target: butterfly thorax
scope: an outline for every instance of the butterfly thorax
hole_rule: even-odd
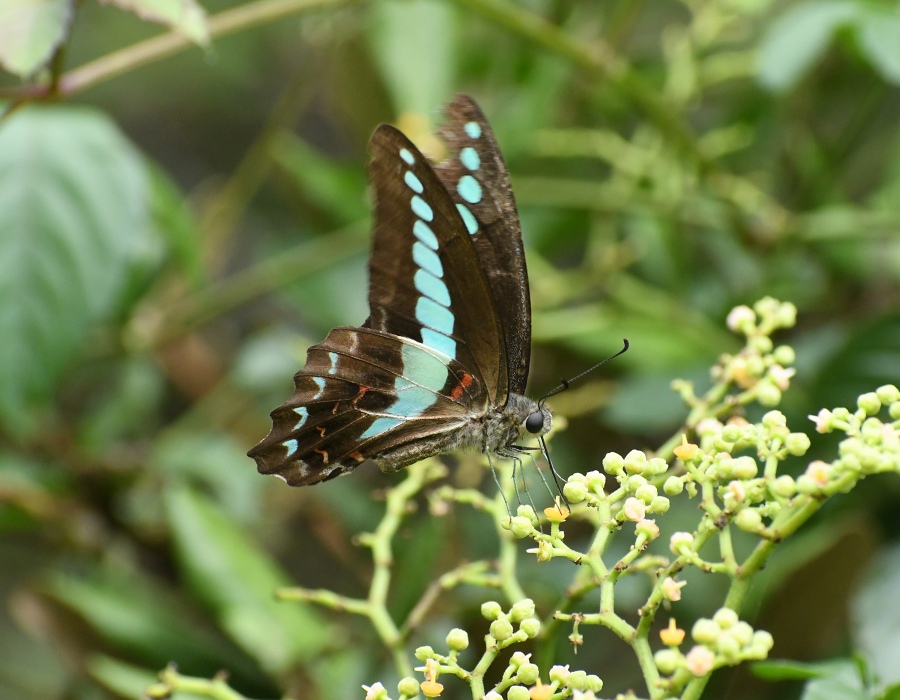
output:
[[[473,451],[509,456],[515,452],[514,447],[520,445],[526,437],[543,435],[551,428],[552,416],[546,407],[523,395],[510,392],[506,405],[501,407],[488,407],[483,413],[470,415],[466,421],[440,438],[419,442],[410,442],[384,452],[373,459],[382,471],[391,473],[433,454],[451,451]],[[543,418],[541,429],[533,434],[525,429],[525,420],[534,413],[540,413]]]

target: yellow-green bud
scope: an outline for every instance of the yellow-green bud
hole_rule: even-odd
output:
[[[771,492],[778,497],[789,498],[793,496],[796,493],[797,489],[796,483],[792,477],[788,475],[783,475],[778,477],[771,483],[770,488]]]
[[[659,457],[655,457],[648,460],[646,470],[645,468],[645,473],[652,476],[663,474],[668,470],[668,462],[664,459]]]
[[[516,512],[517,516],[527,518],[533,522],[536,521],[537,517],[535,512],[532,506],[523,504],[520,504],[517,508]]]
[[[538,636],[540,632],[541,622],[536,618],[529,618],[522,621],[520,625],[520,630],[526,634],[528,638],[532,639]]]
[[[739,617],[736,611],[730,608],[723,607],[716,611],[712,618],[722,630],[730,628],[739,622]]]
[[[624,466],[624,458],[616,452],[609,452],[604,458],[602,463],[605,471],[609,474],[615,475],[620,474]]]
[[[508,688],[507,695],[508,700],[529,700],[530,696],[530,692],[528,688],[522,685],[514,685]]]
[[[743,646],[747,646],[752,642],[754,631],[751,625],[744,621],[739,621],[734,626],[729,629],[729,631],[739,642]]]
[[[566,683],[570,672],[567,666],[555,665],[549,670],[549,678],[551,682],[557,682],[564,685]]]
[[[656,487],[649,483],[645,483],[634,491],[634,496],[648,505],[658,494]]]
[[[781,345],[774,349],[772,354],[774,361],[785,367],[792,365],[796,359],[796,354],[793,348],[787,345]]]
[[[502,612],[502,607],[497,601],[487,601],[481,605],[481,615],[489,620],[495,620],[499,618]]]
[[[682,480],[679,477],[671,476],[666,479],[663,488],[665,493],[670,496],[677,496],[683,491],[684,487]]]
[[[900,390],[894,385],[888,384],[875,389],[880,402],[883,406],[892,404],[900,400]]]
[[[599,471],[595,470],[591,470],[586,475],[588,490],[599,495],[603,492],[606,484],[606,475]]]
[[[453,651],[463,651],[469,646],[469,640],[467,632],[465,630],[458,628],[453,628],[448,634],[446,638],[446,643],[449,649]]]
[[[753,637],[751,642],[751,646],[763,649],[767,653],[774,645],[774,640],[771,634],[764,630],[758,630],[753,633]]]
[[[756,477],[758,473],[758,466],[756,460],[749,456],[741,456],[733,459],[731,465],[731,470],[733,474],[737,479],[746,480]]]
[[[524,663],[519,668],[516,674],[515,679],[517,682],[529,686],[535,683],[539,676],[539,669],[537,665],[532,663]]]
[[[499,618],[491,623],[489,630],[491,635],[498,641],[504,641],[510,638],[514,632],[513,627],[509,620],[505,618]]]
[[[532,618],[535,614],[535,606],[534,601],[528,598],[525,598],[515,603],[509,611],[509,619],[513,622],[519,622],[527,618]]]
[[[586,483],[582,482],[573,482],[570,480],[565,485],[563,489],[563,494],[570,503],[579,503],[585,500],[588,494],[588,489]]]
[[[654,497],[649,504],[649,510],[654,513],[658,514],[662,514],[668,511],[670,507],[670,500],[663,496]]]
[[[876,415],[882,408],[881,402],[876,392],[868,392],[859,396],[857,402],[858,407],[868,415]]]
[[[694,640],[701,644],[714,644],[721,632],[721,628],[715,621],[705,618],[699,618],[694,625],[691,633]]]
[[[716,650],[723,656],[728,659],[733,659],[741,652],[741,645],[737,639],[730,633],[730,630],[724,630],[719,636],[716,641]]]
[[[794,456],[802,456],[807,452],[811,444],[809,437],[803,433],[790,433],[785,440],[785,445],[790,454]]]
[[[603,687],[603,681],[597,676],[593,674],[589,674],[586,679],[589,692],[596,693],[601,691]]]
[[[654,655],[654,660],[659,671],[663,675],[672,675],[678,667],[679,662],[681,655],[677,650],[667,648],[657,651]]]
[[[430,646],[422,646],[415,649],[414,655],[418,660],[423,661],[434,657],[434,649]]]
[[[522,516],[514,516],[510,523],[510,531],[514,537],[523,538],[530,536],[535,530],[534,526],[530,518]]]
[[[744,508],[737,513],[734,521],[738,528],[746,532],[754,533],[759,531],[762,527],[762,517],[758,511],[752,508]]]
[[[756,398],[760,405],[765,406],[776,406],[782,401],[782,392],[770,379],[763,379],[756,385]]]
[[[412,698],[419,694],[419,683],[414,677],[405,677],[398,682],[398,693],[409,698]]]
[[[586,671],[581,670],[577,670],[569,673],[566,686],[573,690],[578,690],[583,691],[587,689],[588,684]]]

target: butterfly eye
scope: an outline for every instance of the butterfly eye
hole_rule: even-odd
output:
[[[530,414],[525,421],[524,425],[527,431],[533,434],[537,434],[541,432],[544,426],[544,417],[541,411],[537,411]]]

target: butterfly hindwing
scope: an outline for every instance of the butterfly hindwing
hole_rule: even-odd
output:
[[[456,206],[428,161],[404,135],[392,127],[384,125],[377,129],[370,143],[371,159],[369,173],[375,200],[374,242],[370,265],[370,315],[366,326],[418,341],[459,362],[482,381],[495,405],[505,405],[508,392],[508,376],[502,326],[487,276]]]
[[[270,435],[249,453],[257,461],[260,472],[278,474],[292,485],[306,485],[329,479],[351,470],[367,458],[379,456],[403,444],[423,445],[419,452],[428,452],[432,444],[436,448],[452,441],[450,436],[463,425],[472,409],[487,407],[488,397],[483,384],[459,363],[414,342],[370,329],[343,327],[332,330],[323,342],[309,348],[306,366],[295,376],[295,393],[287,402],[272,412],[273,427]]]
[[[458,95],[445,109],[445,123],[440,132],[448,152],[446,158],[436,166],[436,172],[459,210],[487,276],[498,312],[502,318],[510,391],[524,395],[529,369],[531,325],[529,288],[519,220],[508,171],[493,133],[478,105],[468,95]]]

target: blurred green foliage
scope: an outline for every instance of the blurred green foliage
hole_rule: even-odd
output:
[[[349,537],[378,520],[377,491],[394,480],[366,466],[350,477],[296,492],[256,474],[244,454],[268,429],[268,411],[286,398],[308,347],[334,326],[364,320],[368,213],[364,176],[366,139],[380,121],[393,121],[425,146],[440,106],[458,90],[473,93],[492,123],[510,168],[523,222],[534,306],[534,395],[631,341],[632,350],[598,375],[552,401],[569,426],[552,440],[555,464],[564,472],[597,468],[606,450],[653,446],[677,429],[684,412],[668,385],[675,376],[704,381],[716,354],[738,347],[721,322],[730,307],[770,294],[798,304],[801,323],[785,341],[797,348],[798,377],[783,409],[795,426],[823,406],[839,405],[900,376],[900,41],[897,3],[854,0],[679,2],[540,0],[308,0],[237,2],[181,3],[8,0],[0,15],[0,254],[0,597],[0,698],[133,698],[169,660],[195,676],[228,669],[233,687],[254,697],[358,698],[363,680],[390,676],[389,663],[362,622],[330,619],[318,610],[272,601],[271,589],[291,581],[354,595],[364,590],[370,571]],[[886,605],[900,578],[891,546],[900,534],[900,483],[884,478],[844,498],[774,563],[752,621],[776,636],[774,655],[814,660],[890,634],[873,610],[873,590]],[[458,557],[478,558],[478,524],[451,517],[435,521],[415,517],[398,554],[394,605],[400,614]],[[475,620],[480,597],[465,590],[417,630],[417,645],[441,638],[456,620]],[[582,668],[595,659],[611,693],[632,687],[637,669],[610,663],[608,641],[593,634],[578,655]],[[709,693],[722,697],[776,696],[739,672],[719,675]],[[849,606],[857,578],[875,557],[874,582]],[[532,577],[539,608],[554,567],[541,567]],[[481,478],[462,462],[451,479]]]

